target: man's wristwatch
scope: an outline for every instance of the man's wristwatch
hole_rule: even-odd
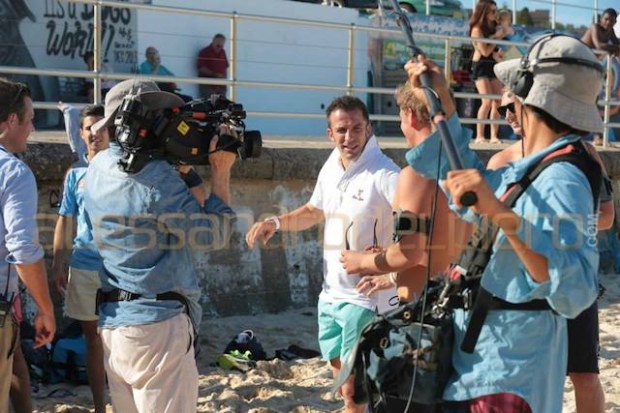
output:
[[[270,221],[274,223],[276,232],[277,231],[279,231],[281,226],[280,219],[276,216],[272,216],[265,219],[264,222],[266,222]]]

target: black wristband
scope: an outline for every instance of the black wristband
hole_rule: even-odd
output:
[[[199,174],[193,169],[192,169],[187,173],[180,173],[181,179],[184,181],[188,188],[192,188],[200,185],[204,182],[203,181]]]

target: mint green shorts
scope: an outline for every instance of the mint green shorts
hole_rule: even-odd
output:
[[[320,351],[325,360],[332,360],[338,358],[344,361],[357,341],[362,330],[375,316],[375,312],[363,307],[346,302],[330,303],[319,299],[318,308],[318,335]]]

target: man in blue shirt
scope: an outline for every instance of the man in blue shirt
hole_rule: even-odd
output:
[[[38,241],[36,220],[37,204],[37,190],[35,178],[28,166],[13,154],[27,151],[27,138],[34,129],[32,122],[34,113],[30,90],[26,85],[0,78],[0,159],[0,256],[4,262],[0,267],[0,411],[8,411],[9,392],[12,375],[13,353],[19,337],[18,326],[12,316],[12,304],[18,292],[18,277],[24,283],[39,308],[34,320],[35,334],[35,347],[40,347],[52,341],[56,328],[53,307],[48,288],[43,249]]]
[[[467,411],[518,413],[561,413],[567,358],[566,318],[574,318],[593,303],[598,293],[596,275],[598,256],[590,225],[596,226],[596,210],[591,187],[584,173],[570,162],[555,162],[543,170],[511,208],[498,201],[509,185],[520,180],[530,168],[555,150],[577,142],[587,131],[602,131],[603,125],[595,103],[602,81],[602,70],[591,50],[576,39],[566,36],[548,36],[535,43],[524,58],[502,62],[495,66],[496,75],[524,102],[516,114],[522,118],[524,158],[495,171],[485,171],[482,163],[469,148],[469,135],[454,115],[454,103],[439,68],[423,57],[406,65],[411,83],[418,87],[420,74],[428,70],[446,111],[447,124],[466,169],[449,171],[445,157],[439,158],[440,142],[438,133],[419,139],[406,156],[408,163],[423,175],[445,179],[445,186],[456,208],[471,220],[486,218],[499,228],[489,261],[482,273],[481,286],[494,297],[513,304],[520,304],[544,299],[551,310],[492,310],[487,315],[472,353],[463,352],[460,347],[471,318],[471,311],[455,310],[455,342],[452,359],[455,371],[444,392],[444,399],[465,403]],[[461,197],[466,191],[477,194],[477,202],[468,210],[462,209]]]
[[[99,275],[101,264],[101,258],[95,248],[91,234],[87,226],[87,217],[84,209],[83,194],[87,185],[85,179],[88,164],[99,151],[108,148],[109,140],[107,128],[94,133],[91,128],[97,122],[103,118],[104,108],[100,105],[89,105],[82,110],[80,124],[80,136],[87,149],[86,157],[67,172],[64,183],[63,196],[54,236],[54,256],[52,268],[55,286],[58,293],[65,298],[65,314],[72,319],[79,320],[86,340],[86,368],[96,413],[105,413],[105,373],[103,363],[103,350],[100,337],[97,330],[98,315],[96,313],[95,299],[97,290],[100,286]],[[77,225],[75,238],[72,239],[76,221]],[[74,108],[64,108],[66,112],[71,112]]]
[[[114,409],[121,412],[195,412],[198,393],[198,373],[194,357],[194,329],[198,328],[201,316],[200,288],[192,259],[193,250],[221,248],[226,243],[235,214],[230,207],[230,169],[235,159],[235,153],[214,150],[218,138],[212,138],[210,144],[211,195],[206,199],[190,192],[190,187],[202,186],[202,179],[192,170],[184,167],[182,175],[165,160],[150,160],[139,170],[129,173],[118,166],[124,151],[113,139],[109,149],[100,152],[90,163],[86,175],[87,184],[84,200],[95,242],[103,261],[100,277],[102,283],[99,310],[99,324],[104,350],[104,361]],[[182,106],[183,102],[178,96],[160,91],[153,82],[127,80],[114,86],[105,98],[105,118],[93,126],[94,131],[111,126],[124,98],[130,93],[151,111]]]

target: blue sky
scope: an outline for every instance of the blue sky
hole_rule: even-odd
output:
[[[571,23],[577,26],[582,25],[589,26],[593,21],[593,13],[591,9],[594,5],[594,0],[556,0],[556,21],[566,24]],[[516,0],[517,10],[527,7],[531,10],[538,9],[551,9],[551,0]],[[597,6],[599,13],[604,9],[612,7],[620,12],[620,2],[617,0],[596,0]],[[499,7],[505,4],[512,8],[513,0],[496,0]],[[471,0],[461,0],[466,7],[470,7]]]

